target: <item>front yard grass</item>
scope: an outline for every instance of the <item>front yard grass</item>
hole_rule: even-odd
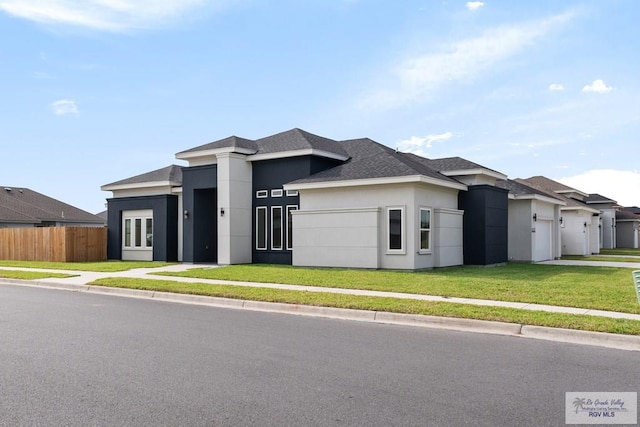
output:
[[[640,314],[640,306],[637,301],[630,269],[623,268],[568,266],[525,264],[512,263],[503,266],[489,267],[452,267],[419,272],[325,268],[307,268],[277,265],[234,265],[225,267],[193,269],[178,273],[158,272],[162,275],[237,281],[307,285],[332,288],[361,289],[444,296],[542,304],[623,312]]]
[[[640,263],[640,257],[622,256],[610,257],[612,256],[594,255],[587,256],[571,255],[566,255],[561,258],[563,260],[594,261],[601,262],[619,262]]]
[[[601,255],[619,255],[636,256],[640,256],[640,249],[626,248],[616,248],[614,249],[601,249],[600,252]]]
[[[0,269],[0,278],[4,278],[26,280],[37,280],[47,278],[65,278],[74,277],[74,275],[59,273],[40,272],[34,271],[8,270]]]
[[[71,262],[67,263],[63,262],[22,261],[16,261],[0,260],[0,266],[7,267],[30,268],[81,271],[104,272],[116,272],[125,271],[138,268],[152,268],[165,266],[171,264],[166,262],[132,261],[116,261],[94,262]]]
[[[532,325],[633,335],[640,335],[640,321],[598,317],[594,316],[565,314],[497,307],[493,307],[380,297],[372,297],[303,291],[282,290],[278,289],[195,283],[183,283],[166,280],[116,278],[108,278],[95,280],[92,285],[169,292],[258,301],[378,311],[486,320]]]

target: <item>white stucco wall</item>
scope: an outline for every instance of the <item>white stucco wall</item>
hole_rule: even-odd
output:
[[[462,264],[462,213],[457,210],[457,191],[427,184],[407,183],[403,184],[386,184],[300,190],[300,208],[294,216],[293,265],[325,265],[353,267],[396,269],[419,269]],[[390,207],[403,209],[403,249],[399,251],[388,251],[387,211]],[[419,208],[432,208],[431,227],[431,251],[419,251]],[[347,231],[343,224],[351,224],[356,217],[360,221],[354,230]],[[334,251],[319,249],[324,247],[335,247]],[[356,255],[354,248],[360,248],[363,252]],[[319,225],[313,225],[317,219]],[[344,250],[336,249],[343,246]]]
[[[252,258],[252,242],[251,238],[252,224],[252,168],[250,163],[246,161],[246,156],[234,153],[222,153],[217,156],[217,174],[218,184],[217,193],[218,210],[217,214],[218,226],[218,264],[231,264],[250,263]],[[224,216],[221,215],[221,209],[224,209]]]
[[[592,245],[590,241],[592,237],[592,215],[587,212],[576,210],[562,210],[563,225],[561,229],[562,243],[562,255],[590,255],[592,251]],[[593,239],[596,243],[598,247],[598,240],[597,233]],[[585,227],[585,223],[588,225]]]

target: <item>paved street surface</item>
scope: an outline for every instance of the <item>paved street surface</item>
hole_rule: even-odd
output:
[[[623,351],[518,338],[223,309],[0,284],[0,426],[161,426],[333,426],[564,426],[564,394],[568,391],[638,391],[640,376],[637,352]]]

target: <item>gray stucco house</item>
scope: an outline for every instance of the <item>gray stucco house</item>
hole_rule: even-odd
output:
[[[504,174],[458,157],[443,159],[428,159],[395,150],[367,138],[339,141],[315,135],[300,129],[293,129],[256,140],[233,136],[176,153],[176,158],[188,164],[184,166],[173,165],[102,186],[102,190],[112,192],[113,197],[108,200],[108,258],[113,259],[146,259],[227,264],[246,263],[275,263],[312,266],[406,269],[410,270],[466,264],[485,265],[508,261],[508,224],[509,190],[495,184],[507,178]]]

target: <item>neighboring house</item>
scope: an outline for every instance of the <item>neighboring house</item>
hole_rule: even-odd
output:
[[[560,220],[562,249],[562,255],[587,255],[600,253],[600,234],[599,230],[600,220],[600,211],[587,205],[585,201],[588,197],[587,194],[558,182],[542,176],[535,176],[525,179],[516,179],[517,182],[524,184],[545,192],[552,196],[559,197],[566,204],[560,208],[561,216]]]
[[[467,264],[485,265],[507,262],[508,190],[496,186],[497,181],[506,179],[506,175],[460,158],[432,160],[397,151],[366,138],[344,141],[336,141],[296,129],[253,141],[233,136],[178,153],[175,158],[188,162],[188,166],[171,166],[102,186],[103,190],[114,194],[108,201],[108,258],[113,259],[146,259],[227,264],[248,263],[272,263],[315,266],[409,269],[419,269]]]
[[[0,228],[67,226],[101,226],[105,223],[97,216],[85,211],[27,188],[13,187],[0,187]]]
[[[636,207],[626,207],[616,212],[617,247],[622,248],[640,248],[640,208]]]
[[[616,248],[616,213],[620,207],[615,201],[599,194],[589,194],[585,201],[587,205],[600,211],[600,220],[599,229],[601,248],[608,249]]]
[[[496,183],[499,187],[509,190],[509,203],[508,256],[510,261],[531,262],[537,262],[561,258],[562,253],[561,230],[561,208],[567,204],[558,197],[519,182],[512,180],[503,180]]]

